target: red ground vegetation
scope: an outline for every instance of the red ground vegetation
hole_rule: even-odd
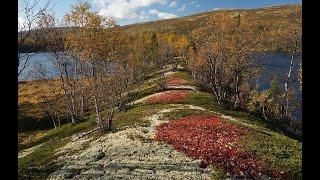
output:
[[[168,77],[166,80],[166,86],[176,86],[186,84],[184,83],[188,82],[178,77]]]
[[[261,177],[261,174],[271,176],[275,178],[279,178],[279,174],[270,169],[266,164],[258,160],[256,156],[252,153],[246,152],[239,147],[238,142],[240,136],[244,135],[247,131],[245,128],[234,125],[221,121],[218,117],[210,116],[189,116],[179,120],[175,120],[157,127],[156,139],[171,144],[176,149],[191,157],[201,159],[204,167],[210,164],[217,165],[227,172],[234,176],[251,178],[255,179]]]
[[[183,100],[187,97],[187,91],[183,90],[179,90],[175,91],[172,91],[162,92],[158,94],[147,99],[147,103],[149,104],[164,103],[172,103],[177,102]]]

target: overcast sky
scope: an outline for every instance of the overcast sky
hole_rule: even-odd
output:
[[[294,4],[301,3],[301,0],[87,0],[92,6],[92,10],[104,16],[112,16],[116,18],[118,24],[122,25],[148,21],[161,19],[165,19],[178,17],[197,13],[212,10],[216,10],[226,8],[253,8],[270,6],[286,4]],[[54,5],[53,10],[58,18],[61,19],[66,12],[68,12],[73,4],[77,3],[77,0],[53,0]],[[22,22],[24,18],[21,14],[18,14],[18,21]],[[46,0],[40,0],[42,5]],[[19,0],[19,7],[21,4]]]

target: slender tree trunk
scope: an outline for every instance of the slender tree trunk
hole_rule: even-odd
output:
[[[72,113],[71,118],[71,120],[72,124],[76,124],[76,120],[74,115]]]
[[[81,92],[80,99],[80,119],[82,120],[84,115],[85,109],[85,100],[84,87],[85,85],[83,77],[83,65],[81,61],[80,63],[80,72],[79,72],[81,77],[80,80],[80,94]]]
[[[53,123],[55,130],[57,126],[56,125],[55,119],[53,115],[51,115],[51,116]]]
[[[77,116],[76,113],[75,105],[75,101],[73,93],[71,95],[70,93],[71,105],[71,110],[72,118],[71,116],[72,120],[72,123],[75,124],[77,122],[76,117]]]
[[[235,109],[239,108],[240,100],[239,84],[240,76],[239,78],[239,74],[237,71],[236,75],[235,90],[235,95],[234,108],[237,108]]]
[[[99,124],[101,120],[100,117],[100,113],[98,104],[97,100],[96,95],[93,96],[94,100],[95,110],[96,114],[96,118],[97,124]]]
[[[47,109],[47,114],[50,115],[53,122],[54,128],[58,127],[56,125],[55,118],[53,114],[49,112],[51,109],[50,105],[48,101],[48,99],[46,102],[48,110]]]
[[[61,125],[60,116],[61,115],[57,115],[58,125],[59,127]]]
[[[72,87],[71,99],[73,111],[76,117],[78,116],[78,114],[76,108],[76,104],[75,97],[76,89],[77,73],[77,64],[75,64],[74,71],[74,75]]]
[[[111,130],[113,118],[114,112],[114,110],[116,109],[112,108],[110,116],[109,116],[106,129],[109,130]]]
[[[285,114],[287,118],[289,115],[289,90],[288,86],[289,82],[292,72],[293,67],[294,55],[294,51],[291,56],[290,64],[289,66],[289,70],[287,76],[287,78],[284,85],[285,89],[285,97],[286,103],[285,108],[286,106],[285,110]]]
[[[59,114],[55,108],[54,111],[53,115],[56,119],[57,117],[58,125],[59,127],[60,125],[60,118]],[[56,122],[53,123],[56,125]]]
[[[81,100],[80,104],[81,108],[80,106],[80,119],[82,120],[83,119],[84,111],[84,99],[83,95],[81,95],[81,97],[80,102]],[[82,94],[82,92],[80,93]]]
[[[94,61],[93,63],[92,72],[92,76],[94,89],[92,90],[94,90],[93,95],[94,104],[95,108],[96,118],[97,123],[100,128],[101,133],[104,133],[105,131],[104,123],[102,117],[101,119],[101,115],[99,105],[99,100],[97,96],[99,89],[98,90],[97,78],[97,74],[95,70],[95,65],[96,65]]]
[[[97,123],[100,128],[101,133],[105,133],[106,129],[104,125],[104,122],[102,118],[101,117],[100,108],[99,110],[98,100],[96,96],[96,95],[93,96],[94,100],[95,108],[96,115],[96,119]]]
[[[222,100],[221,93],[222,95],[221,90],[221,84],[218,83],[218,79],[219,77],[218,73],[218,69],[217,65],[218,67],[216,60],[214,60],[211,64],[213,63],[213,65],[211,65],[211,69],[213,69],[213,74],[211,76],[211,81],[213,81],[213,88],[212,88],[218,102],[218,104],[221,104]]]
[[[264,119],[268,121],[268,119],[265,112],[265,106],[262,106],[262,111],[264,118]]]
[[[75,110],[74,103],[74,98],[72,94],[73,89],[69,89],[65,86],[67,85],[72,88],[72,85],[69,84],[69,74],[67,68],[67,64],[63,62],[60,62],[58,61],[58,69],[60,73],[60,78],[62,82],[62,89],[64,90],[64,94],[65,94],[67,98],[70,98],[70,101],[66,103],[71,116],[71,120],[72,124],[76,124]],[[63,76],[63,72],[65,73],[65,77]],[[58,60],[58,58],[56,59]],[[71,101],[71,103],[69,102]],[[68,82],[65,82],[66,81]]]

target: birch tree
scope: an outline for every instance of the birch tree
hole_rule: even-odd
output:
[[[38,63],[36,63],[33,68],[33,73],[35,77],[43,83],[46,88],[48,92],[39,95],[39,103],[41,103],[44,110],[51,118],[53,123],[54,128],[55,128],[61,125],[61,116],[64,112],[60,110],[63,109],[61,102],[62,89],[58,87],[59,81],[51,79],[48,76],[48,72],[44,64]]]
[[[70,53],[76,59],[78,64],[82,64],[85,67],[78,79],[78,81],[88,83],[90,95],[93,101],[97,124],[98,124],[102,133],[110,129],[114,110],[113,104],[109,100],[115,100],[116,98],[107,99],[115,95],[110,92],[111,88],[106,83],[111,77],[107,69],[109,69],[104,67],[110,65],[107,55],[106,49],[106,42],[104,32],[105,19],[95,13],[90,11],[91,6],[87,3],[79,3],[74,6],[70,12],[65,15],[64,20],[68,26],[74,27],[74,30],[69,32],[66,39],[66,51]],[[102,114],[102,112],[107,106],[111,113]],[[104,117],[105,114],[108,114],[108,117]]]
[[[49,9],[51,4],[52,4],[50,0],[45,1],[43,6],[40,5],[40,0],[19,0],[18,5],[19,5],[18,10],[19,8],[18,15],[18,49],[19,49],[18,54],[18,67],[20,67],[18,70],[18,77],[20,77],[23,71],[27,68],[29,64],[29,60],[30,60],[33,54],[29,53],[33,51],[29,46],[28,49],[25,49],[30,42],[34,39],[33,32],[33,30],[37,28],[37,26],[36,22],[40,14],[48,10]],[[27,52],[22,52],[23,50]]]
[[[292,99],[292,91],[290,85],[291,80],[292,82],[292,75],[294,67],[295,62],[300,55],[301,55],[302,47],[302,30],[301,13],[300,11],[296,12],[293,9],[291,13],[288,17],[287,22],[288,27],[286,28],[287,32],[283,35],[282,34],[281,38],[284,43],[284,47],[283,45],[282,49],[290,58],[289,65],[284,84],[284,88],[285,108],[285,115],[290,118],[292,111],[290,107],[290,102]]]

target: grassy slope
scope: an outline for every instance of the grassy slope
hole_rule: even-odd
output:
[[[28,143],[21,144],[19,139],[18,151],[20,152],[23,150],[42,144],[38,149],[26,156],[18,160],[18,164],[19,178],[23,179],[30,176],[35,177],[39,179],[44,179],[52,172],[58,167],[54,165],[54,161],[57,157],[54,152],[59,148],[63,146],[69,141],[71,136],[77,133],[88,131],[96,127],[94,119],[94,115],[89,115],[86,119],[86,121],[78,124],[77,125],[67,124],[61,126],[47,131],[40,131],[28,132],[19,135],[23,139],[28,138],[28,135],[34,136],[34,134],[40,134],[46,132],[43,136],[36,138],[31,139]],[[120,112],[115,115],[113,123],[113,127],[115,131],[120,130],[124,128],[136,126],[138,125],[143,126],[149,126],[149,122],[142,118],[147,115],[165,107],[167,105],[135,105],[134,107],[124,112]],[[145,83],[142,84],[142,87],[150,87],[145,89],[139,93],[138,97],[143,97],[147,95],[151,94],[157,91],[157,87],[155,82],[149,82],[147,81],[155,77],[155,74],[146,79]]]
[[[243,122],[258,125],[247,137],[243,137],[244,148],[250,151],[256,152],[257,156],[269,162],[273,166],[277,168],[293,170],[292,174],[296,174],[301,175],[301,142],[297,141],[268,129],[266,124],[258,118],[244,112],[225,110],[215,102],[214,97],[206,92],[200,92],[198,93],[190,93],[188,99],[179,103],[197,105],[212,111],[219,112],[236,117]],[[41,174],[45,177],[50,172],[54,166],[48,165],[55,158],[54,151],[65,144],[70,136],[81,131],[86,131],[96,126],[89,120],[74,126],[68,124],[61,126],[56,129],[50,130],[43,136],[23,145],[19,143],[19,151],[44,143],[46,145],[41,147],[26,157],[19,159],[19,172],[26,172],[27,167],[37,167],[41,166],[46,167]],[[181,18],[158,21],[120,27],[124,30],[129,32],[146,31],[154,30],[159,31],[164,31],[171,28],[180,29],[181,31],[199,28],[204,21],[206,17],[213,16],[217,13],[223,13],[231,15],[237,12],[242,11],[244,15],[250,17],[253,21],[257,18],[261,20],[277,23],[279,19],[284,18],[290,11],[289,6],[279,6],[277,7],[256,9],[256,10],[226,10],[211,12],[207,12]],[[37,82],[23,87],[19,83],[19,115],[25,120],[34,119],[38,119],[44,115],[41,113],[35,97],[35,93],[39,93],[41,82]],[[116,130],[131,126],[140,125],[147,126],[148,122],[141,118],[154,110],[160,109],[166,107],[166,105],[156,105],[151,106],[145,105],[135,105],[132,109],[116,114],[114,125]],[[147,82],[142,85],[148,87],[138,94],[138,99],[158,91],[157,83],[153,82]],[[193,114],[200,114],[205,112],[195,111],[179,110],[165,116],[170,119],[176,119]],[[192,85],[196,84],[186,72],[178,72],[175,76],[185,79]],[[20,136],[22,140],[28,138],[28,134],[34,134],[31,132]],[[297,11],[301,10],[301,5],[294,6]],[[156,77],[153,73],[147,80]],[[268,28],[272,29],[273,25]]]
[[[208,110],[226,114],[238,118],[242,122],[255,125],[245,137],[242,137],[243,148],[249,151],[254,152],[258,155],[258,157],[269,163],[272,167],[286,171],[292,171],[289,173],[297,177],[301,176],[301,155],[302,147],[301,142],[290,138],[268,129],[264,123],[258,118],[254,117],[247,113],[243,112],[225,110],[216,103],[213,96],[205,92],[196,92],[190,91],[187,99],[180,102],[182,104],[190,104],[202,107]],[[56,157],[54,154],[55,150],[67,143],[71,135],[83,131],[87,131],[95,127],[93,117],[88,117],[88,121],[75,125],[67,124],[52,130],[50,130],[43,136],[27,144],[21,145],[19,147],[19,151],[42,143],[46,144],[25,157],[20,159],[19,160],[19,171],[21,174],[30,173],[36,173],[38,177],[44,177],[54,170],[55,166],[51,163]],[[116,131],[128,127],[139,125],[144,126],[148,126],[150,123],[141,117],[154,113],[158,110],[169,107],[168,104],[145,105],[141,104],[137,104],[132,108],[124,112],[117,113],[115,116],[114,125]],[[178,119],[189,115],[212,114],[211,112],[205,112],[197,110],[189,110],[181,109],[165,114],[165,119]],[[179,72],[173,75],[178,76],[189,82],[191,79],[187,72]],[[140,94],[148,94],[156,92],[158,88],[153,88],[153,90],[147,89]],[[42,170],[39,169],[26,171],[27,167],[38,167],[41,166]],[[243,124],[236,122],[229,122],[231,123],[235,123],[241,126]],[[196,84],[192,80],[190,84]],[[220,173],[220,177],[224,173]]]
[[[206,92],[190,92],[188,98],[178,103],[186,104],[190,104],[202,107],[208,110],[238,118],[239,122],[231,122],[243,127],[243,123],[253,125],[247,135],[241,138],[241,144],[245,150],[256,153],[257,157],[263,160],[269,164],[274,168],[287,172],[295,179],[301,179],[302,153],[302,143],[297,140],[291,138],[278,133],[268,128],[268,124],[261,119],[245,112],[226,110],[219,106],[212,95]],[[164,118],[168,120],[177,119],[191,115],[212,115],[212,112],[205,112],[197,110],[191,110],[181,109],[183,110],[178,110],[165,114]],[[190,80],[190,77],[187,72],[179,72],[178,76],[186,80]],[[194,82],[190,83],[194,85]]]
[[[19,159],[18,163],[19,169],[19,175],[27,175],[32,173],[38,178],[45,177],[51,173],[56,167],[53,162],[58,156],[54,154],[57,149],[63,146],[70,141],[70,137],[76,133],[85,132],[90,130],[96,127],[92,116],[87,121],[74,125],[69,124],[63,125],[55,129],[49,130],[45,135],[26,144],[19,144],[19,152],[25,149],[38,145],[43,144],[43,145],[30,154],[24,157]],[[165,105],[150,106],[146,105],[147,106],[136,106],[129,110],[124,112],[116,113],[113,124],[115,132],[124,128],[136,126],[138,125],[143,126],[149,126],[149,122],[142,118],[143,117],[161,108],[165,107]],[[99,135],[98,132],[92,135]],[[35,167],[36,168],[27,169],[31,167]]]

